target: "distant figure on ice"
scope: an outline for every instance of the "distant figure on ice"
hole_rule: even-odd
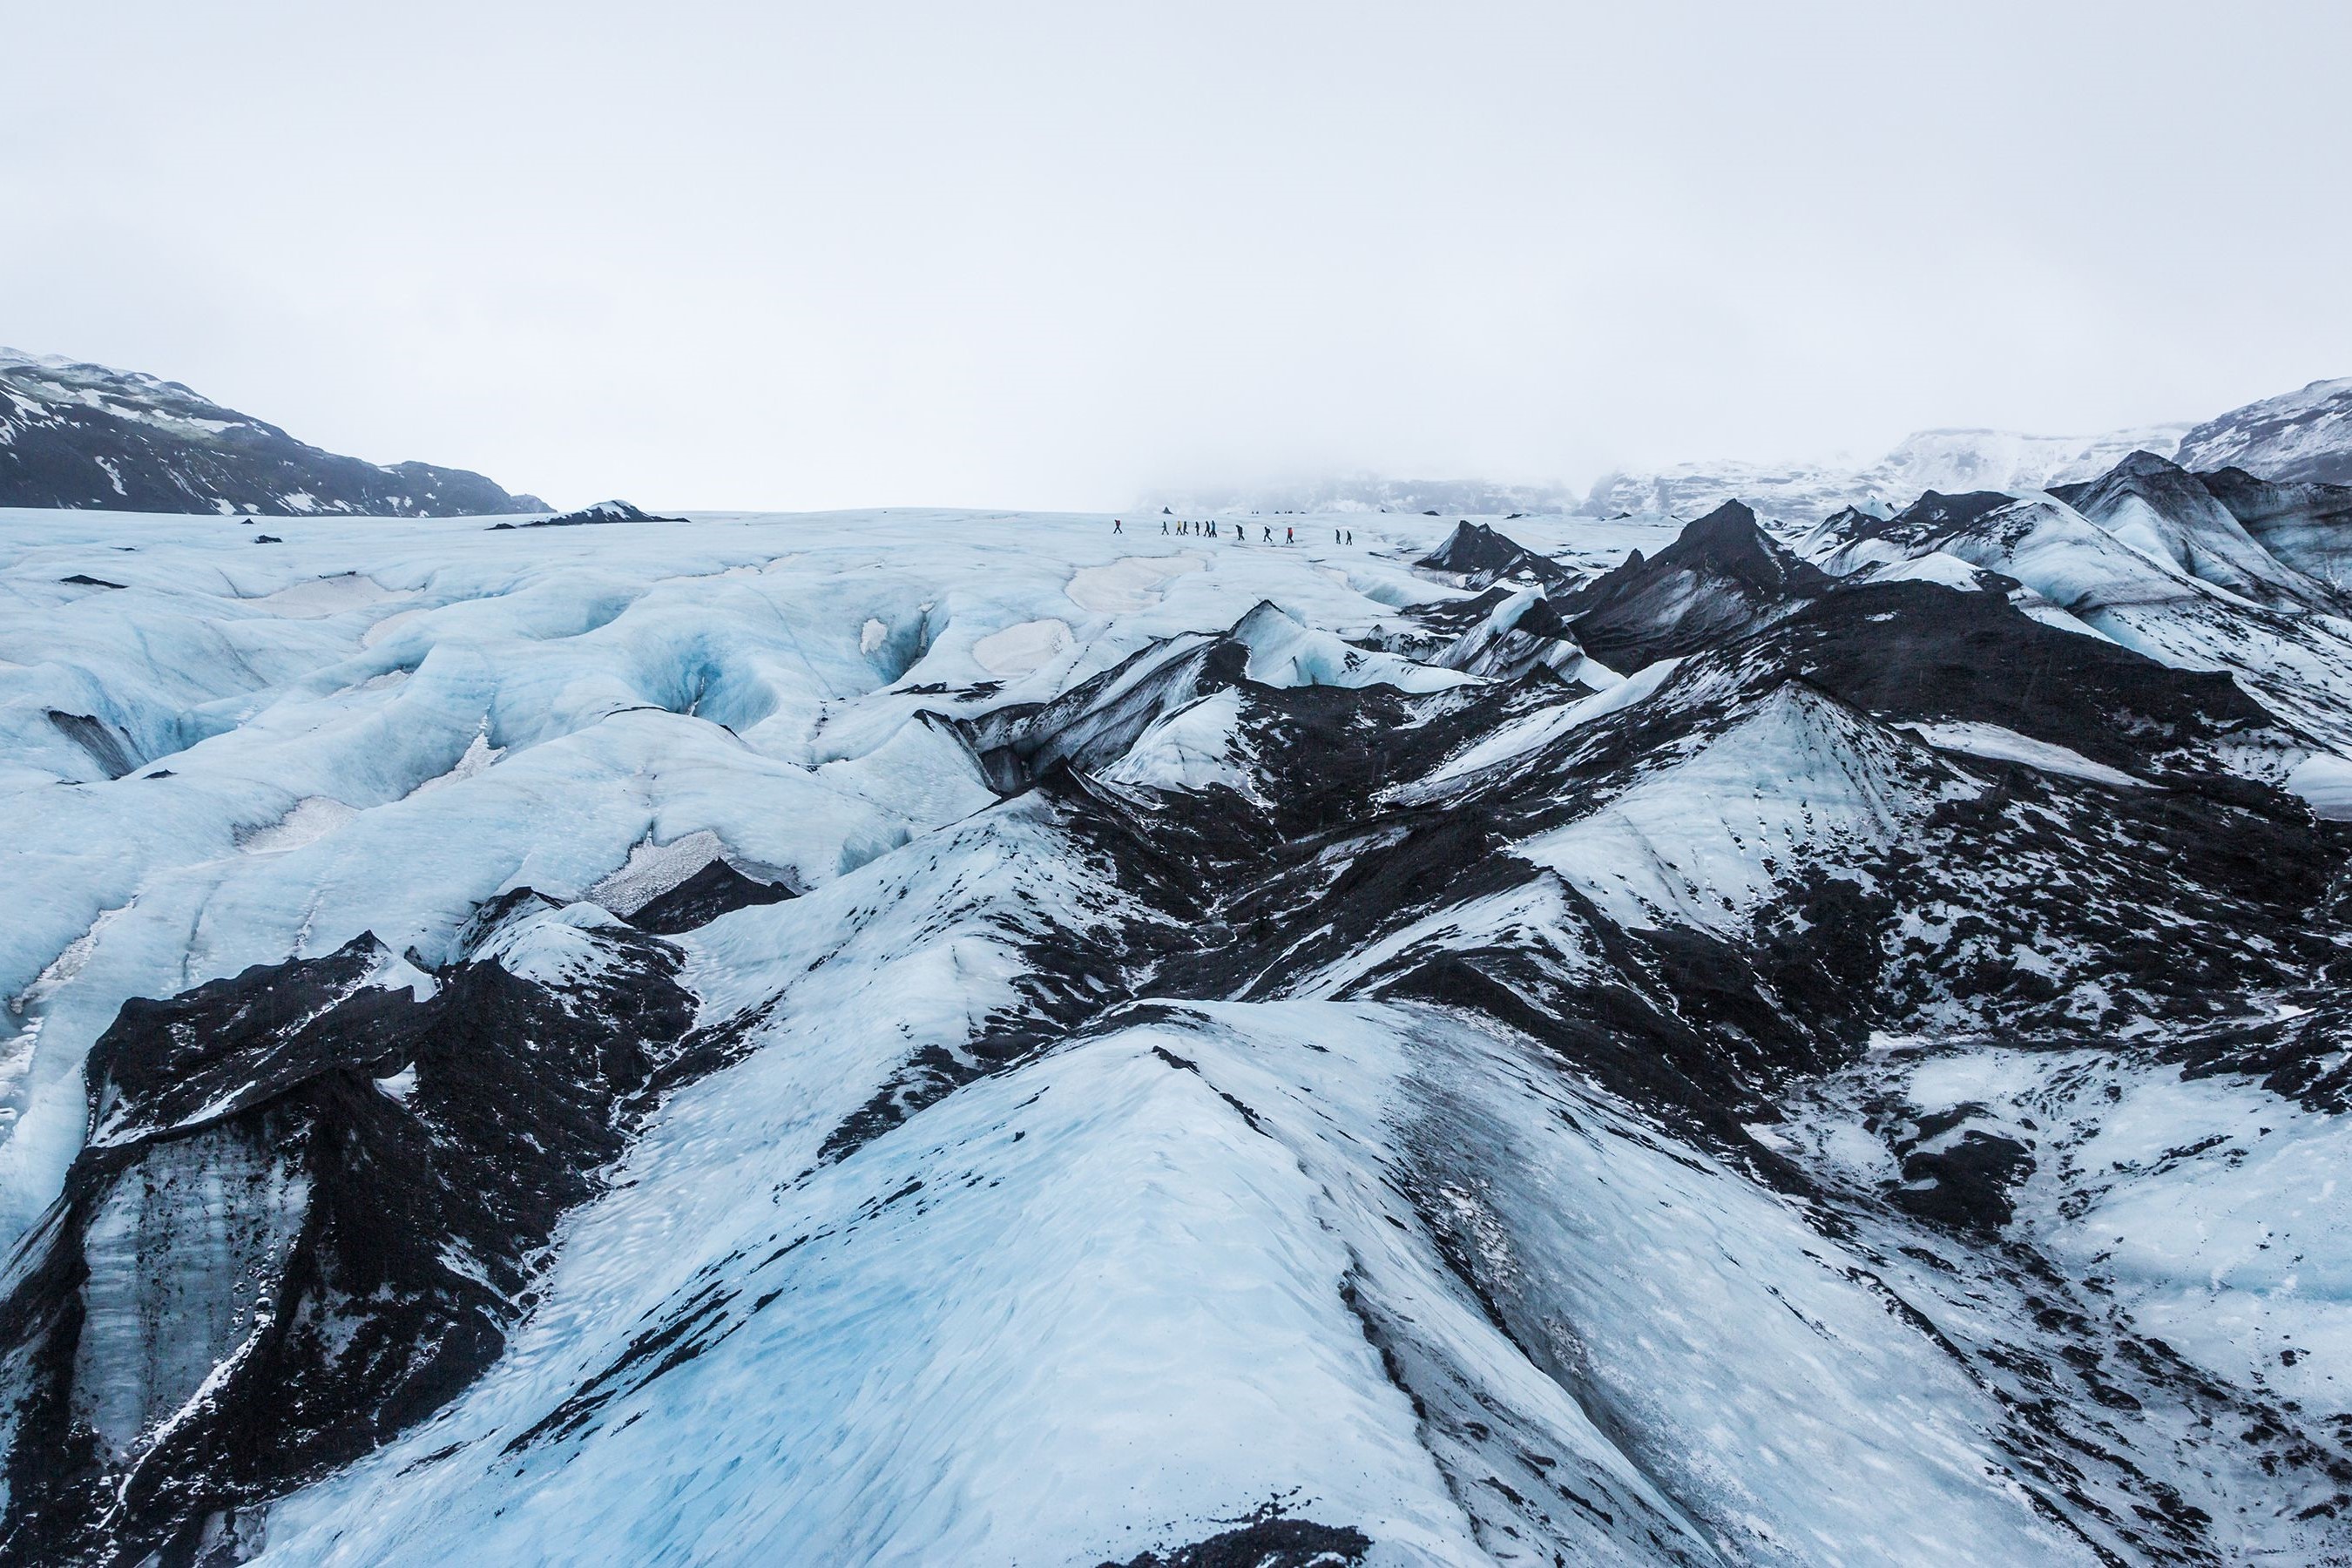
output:
[[[1271,529],[1270,525],[1263,525],[1263,542],[1272,542]]]
[[[1206,524],[1207,537],[1213,538],[1217,537],[1217,525],[1214,520],[1210,520]]]
[[[1295,526],[1286,526],[1286,544],[1295,543]]]
[[[1161,523],[1161,530],[1163,536],[1168,536],[1171,531],[1169,522],[1164,517]]]
[[[1118,534],[1123,533],[1123,526],[1121,521],[1115,518],[1114,522],[1114,533]]]

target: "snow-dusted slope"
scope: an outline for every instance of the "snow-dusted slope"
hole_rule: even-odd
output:
[[[2195,426],[2182,437],[2176,454],[2184,466],[2201,470],[2239,468],[2269,480],[2352,484],[2352,378],[2314,382],[2301,390],[2252,403]]]
[[[2214,492],[2121,475],[2105,523],[2051,498],[1986,497],[1825,524],[1797,561],[1734,507],[1692,530],[1522,520],[1448,569],[1449,519],[1355,519],[1352,546],[1112,535],[1108,519],[892,512],[499,529],[485,521],[300,521],[270,551],[188,519],[0,512],[0,725],[9,738],[3,1205],[14,1246],[0,1299],[0,1560],[50,1563],[1814,1563],[2326,1562],[2345,1556],[2352,1375],[2333,1181],[2347,1127],[2342,885],[2352,842],[2310,806],[2352,795],[2333,588],[2278,561]]]
[[[509,494],[479,474],[413,462],[380,466],[309,447],[275,426],[213,403],[179,383],[63,358],[0,349],[0,505],[296,516],[331,513],[421,516],[546,510],[534,496]]]

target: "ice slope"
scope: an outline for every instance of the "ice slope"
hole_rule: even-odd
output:
[[[621,1555],[636,1562],[747,1561],[781,1549],[803,1561],[1074,1563],[1118,1558],[1192,1536],[1277,1496],[1308,1518],[1358,1521],[1383,1563],[1544,1562],[1562,1547],[1595,1561],[2093,1561],[2001,1479],[1982,1432],[1999,1416],[1956,1376],[1922,1376],[1910,1333],[1798,1217],[1715,1166],[1675,1160],[1605,1098],[1563,1089],[1520,1049],[1427,1011],[1296,1003],[1202,1009],[1076,1041],[815,1174],[778,1185],[772,1173],[809,1159],[817,1125],[760,1122],[766,1160],[737,1143],[646,1146],[626,1205],[645,1226],[731,1198],[725,1220],[703,1224],[660,1303],[644,1304],[642,1234],[577,1234],[549,1319],[604,1327],[524,1343],[474,1399],[350,1475],[276,1511],[266,1562],[467,1561]],[[629,1340],[688,1319],[698,1354],[656,1376]],[[1776,1474],[1791,1466],[1827,1484],[1804,1508],[1790,1508]],[[1493,1303],[1447,1268],[1444,1247],[1466,1248]],[[1726,1387],[1720,1369],[1753,1362],[1786,1381]],[[1715,1500],[1696,1517],[1672,1497]]]

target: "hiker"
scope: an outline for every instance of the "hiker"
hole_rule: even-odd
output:
[[[1123,533],[1123,526],[1121,521],[1114,518],[1114,533],[1118,534]]]
[[[1295,526],[1286,526],[1286,544],[1295,543]]]
[[[1272,542],[1271,529],[1270,525],[1263,525],[1263,542]]]
[[[1163,536],[1168,536],[1171,531],[1168,521],[1164,517],[1161,522],[1161,531]]]
[[[1341,542],[1341,531],[1335,527],[1335,544]]]

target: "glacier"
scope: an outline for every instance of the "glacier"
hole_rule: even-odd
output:
[[[595,515],[593,527],[306,516],[265,546],[232,519],[0,510],[0,692],[13,912],[0,926],[1,1562],[100,1563],[2315,1563],[2352,1560],[2352,1246],[2344,1239],[2352,637],[2334,486],[2187,468],[2144,451],[2056,488],[1974,490],[1790,528],[1730,502],[1700,520],[1345,515],[1288,544],[1112,530],[1110,516],[940,510]]]

